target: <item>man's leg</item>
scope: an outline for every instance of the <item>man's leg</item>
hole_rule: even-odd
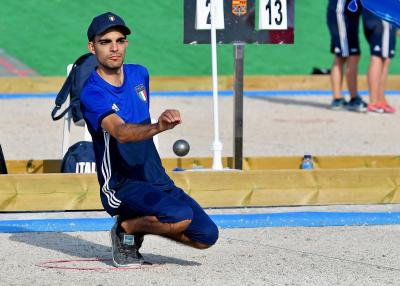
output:
[[[383,62],[381,57],[376,56],[372,55],[370,59],[370,63],[368,71],[367,79],[368,83],[370,97],[370,101],[369,99],[370,104],[377,104],[379,101],[379,92],[381,84],[382,72]]]
[[[161,191],[155,188],[150,184],[141,182],[127,181],[118,188],[115,193],[115,197],[120,203],[118,208],[112,208],[112,206],[106,203],[108,199],[104,195],[102,198],[103,204],[110,215],[118,217],[110,232],[112,247],[113,264],[118,267],[127,267],[136,266],[145,263],[143,258],[139,251],[143,241],[144,234],[156,234],[166,236],[182,233],[190,223],[193,215],[191,208],[170,197],[167,193]]]
[[[188,237],[184,233],[192,221],[193,220],[186,220],[175,223],[163,223],[158,220],[156,216],[145,216],[126,220],[121,223],[121,226],[126,233],[135,235],[136,234],[153,234],[163,236],[192,247],[200,249],[205,249],[210,247],[211,245],[204,244],[199,242],[193,241]]]
[[[122,187],[122,191],[118,190],[119,198],[122,202],[118,210],[120,214],[119,218],[121,230],[128,234],[135,235],[154,234],[166,237],[196,248],[203,249],[207,248],[212,245],[216,241],[205,239],[194,239],[186,233],[189,227],[193,223],[194,215],[193,206],[187,198],[190,198],[181,190],[177,188],[166,192],[155,189],[148,184],[136,183],[131,182]],[[207,225],[214,224],[207,216],[209,220]],[[215,232],[216,225],[212,231]],[[195,224],[199,220],[196,218]]]
[[[352,55],[348,57],[346,68],[346,80],[348,88],[351,98],[355,98],[358,94],[357,79],[358,73],[358,69],[359,55]]]
[[[396,39],[395,28],[387,22],[383,21],[374,14],[364,8],[363,15],[364,33],[369,44],[371,57],[367,77],[370,96],[370,103],[368,106],[368,111],[383,113],[391,113],[395,112],[395,109],[386,104],[384,93],[385,83],[388,71],[388,66],[390,62],[389,58],[394,56]]]
[[[346,80],[348,88],[350,95],[350,99],[347,106],[348,110],[352,111],[363,112],[367,112],[367,103],[363,101],[361,97],[358,94],[357,80],[358,74],[358,69],[359,55],[352,55],[348,57],[346,68]]]
[[[388,74],[389,67],[391,59],[389,58],[383,58],[382,72],[381,77],[381,83],[379,89],[378,99],[382,108],[384,113],[394,113],[396,112],[396,108],[395,108],[388,103],[385,96],[385,87]]]
[[[334,58],[332,66],[330,75],[331,87],[332,87],[333,99],[331,103],[331,109],[336,110],[344,109],[346,107],[347,103],[343,97],[342,92],[343,72],[344,66],[346,62],[346,58],[335,55]]]
[[[215,244],[218,239],[219,233],[218,227],[215,224],[198,203],[192,198],[179,188],[175,187],[174,189],[170,190],[169,194],[182,203],[191,208],[193,215],[192,221],[191,222],[185,231],[181,234],[170,236],[170,238],[190,246],[201,249],[205,249],[210,247]]]
[[[125,220],[121,222],[121,226],[126,233],[133,234],[148,234],[165,235],[172,234],[181,233],[187,228],[191,221],[192,220],[188,219],[174,223],[166,223],[160,222],[156,216],[142,216],[144,217],[139,217]]]
[[[380,84],[378,94],[378,101],[384,104],[388,104],[387,103],[385,96],[385,87],[388,74],[388,71],[390,62],[390,58],[382,58],[382,67],[380,80]]]
[[[193,242],[182,233],[187,229],[187,228],[191,221],[192,220],[185,220],[175,223],[162,223],[154,216],[145,216],[132,219],[123,220],[123,221],[118,220],[113,227],[110,234],[111,238],[113,259],[114,265],[118,267],[127,267],[139,265],[145,263],[144,259],[139,252],[139,250],[142,244],[144,234],[154,234],[164,236],[194,247],[201,249],[208,248],[203,245]]]
[[[384,111],[382,107],[382,103],[380,101],[380,91],[382,83],[381,84],[382,79],[383,65],[383,58],[379,57],[380,56],[371,55],[369,68],[368,69],[367,79],[370,99],[369,98],[368,111],[370,112],[383,113]]]
[[[336,99],[341,99],[342,97],[342,88],[343,72],[343,68],[346,61],[346,58],[340,57],[336,55],[335,54],[332,66],[331,71],[330,77],[333,94],[333,98]]]

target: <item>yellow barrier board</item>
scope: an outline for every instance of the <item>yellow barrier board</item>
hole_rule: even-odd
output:
[[[204,207],[265,206],[306,205],[399,203],[400,203],[400,169],[392,168],[355,169],[280,170],[230,171],[221,171],[217,172],[199,171],[173,172],[169,174],[176,184],[182,188]],[[33,211],[56,210],[87,210],[102,209],[99,197],[99,187],[96,176],[92,174],[21,174],[19,175],[0,175],[0,211]]]
[[[34,174],[30,175],[0,175],[0,211],[27,211],[50,210],[73,210],[96,209],[102,209],[99,199],[99,186],[95,175],[75,174]]]
[[[400,156],[396,155],[384,155],[382,156],[314,156],[313,160],[316,169],[333,169],[356,168],[400,168]],[[266,170],[289,169],[298,170],[302,159],[301,157],[247,157],[243,158],[243,170]],[[9,174],[60,173],[61,160],[8,160],[6,163]],[[185,169],[207,168],[211,168],[212,164],[212,158],[208,157],[204,157],[194,158],[187,157],[183,158],[163,158],[162,162],[165,169],[171,171],[177,167]],[[224,157],[222,160],[223,165],[229,168],[233,168],[233,161],[232,157]]]

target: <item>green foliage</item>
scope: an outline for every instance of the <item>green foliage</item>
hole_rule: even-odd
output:
[[[183,44],[183,0],[155,0],[151,1],[127,0],[108,1],[103,0],[89,1],[67,0],[0,0],[0,4],[2,15],[0,19],[1,48],[37,71],[42,75],[65,75],[66,65],[85,52],[87,43],[86,30],[93,17],[106,11],[112,11],[124,18],[133,33],[129,38],[130,42],[126,62],[144,64],[149,68],[151,75],[209,75],[211,68],[211,51],[209,45],[188,46]],[[329,52],[329,37],[326,22],[326,1],[297,0],[295,10],[295,45],[247,45],[245,49],[245,74],[275,74],[279,75],[300,74],[309,74],[313,67],[329,68],[333,57]],[[233,47],[230,45],[218,46],[218,68],[219,74],[229,75],[233,73]],[[363,39],[363,53],[359,72],[365,75],[368,62],[368,50]],[[400,66],[394,60],[391,72],[400,72]]]

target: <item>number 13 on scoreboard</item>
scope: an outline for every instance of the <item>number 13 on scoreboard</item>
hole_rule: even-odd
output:
[[[287,0],[259,0],[259,30],[287,30]]]

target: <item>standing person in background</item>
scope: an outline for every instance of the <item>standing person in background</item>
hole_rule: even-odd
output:
[[[390,61],[395,56],[396,34],[396,27],[388,22],[381,19],[366,9],[363,9],[362,16],[365,36],[369,44],[371,57],[368,72],[368,84],[370,99],[368,106],[368,112],[385,113],[395,113],[395,108],[389,105],[385,97],[385,83],[387,78]]]
[[[358,66],[360,51],[358,34],[360,11],[352,12],[346,8],[351,0],[329,0],[328,4],[327,19],[329,29],[331,37],[331,53],[335,54],[330,76],[333,94],[333,99],[330,107],[335,110],[348,108],[348,110],[360,112],[366,112],[367,105],[358,94],[357,84]],[[342,94],[343,72],[345,76],[351,100],[347,103]]]

